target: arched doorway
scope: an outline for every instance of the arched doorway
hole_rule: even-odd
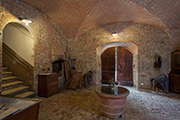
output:
[[[101,60],[101,56],[104,52],[106,50],[109,48],[116,47],[122,47],[126,49],[130,52],[132,53],[133,57],[133,74],[132,72],[133,76],[133,87],[137,87],[138,89],[138,46],[135,44],[131,42],[115,41],[114,42],[110,42],[103,44],[99,45],[96,49],[96,65],[95,63],[96,74],[92,77],[95,77],[92,79],[96,80],[93,82],[96,84],[101,84],[102,82],[101,83],[102,77],[102,71],[101,67],[102,65]]]
[[[3,43],[4,43],[14,50],[14,51],[24,59],[30,64],[33,66],[34,66],[34,41],[33,37],[28,29],[24,26],[18,23],[13,22],[8,24],[7,24],[3,30]]]
[[[13,76],[17,76],[22,82],[23,80],[23,85],[29,86],[29,90],[33,91],[35,90],[34,81],[34,45],[35,45],[33,37],[31,33],[27,27],[19,23],[13,22],[11,22],[6,25],[3,30],[3,40],[2,38],[3,43],[2,46],[3,50],[2,59],[3,59],[2,66],[9,68],[7,69],[13,72]]]
[[[101,56],[101,60],[102,66],[101,65],[102,76],[102,84],[107,84],[110,79],[112,78],[120,84],[122,85],[129,86],[133,86],[133,55],[126,49],[122,47],[113,47],[106,49]]]

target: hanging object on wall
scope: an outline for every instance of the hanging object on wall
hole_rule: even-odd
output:
[[[154,57],[154,68],[158,70],[160,69],[162,65],[162,61],[161,56],[160,56],[156,54]]]

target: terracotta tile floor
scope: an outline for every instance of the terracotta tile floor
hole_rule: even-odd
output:
[[[87,89],[79,89],[75,91],[73,90],[64,90],[59,93],[52,96],[48,98],[39,97],[37,98],[43,99],[42,103],[40,104],[39,119],[40,120],[113,120],[103,116],[99,108],[99,104],[97,98],[97,97],[94,91],[94,87],[91,87]],[[156,92],[148,91],[137,90],[137,89],[130,87],[125,87],[129,89],[130,93],[130,94],[127,99],[128,99],[123,113],[122,118],[118,118],[118,119],[127,120],[180,120],[180,94],[172,93],[166,94],[168,93],[161,93],[157,94]]]

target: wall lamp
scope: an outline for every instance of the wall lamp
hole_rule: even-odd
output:
[[[117,33],[115,32],[113,33],[112,34],[113,37],[117,37]]]
[[[27,25],[30,23],[32,23],[32,21],[25,18],[19,17],[17,18]]]

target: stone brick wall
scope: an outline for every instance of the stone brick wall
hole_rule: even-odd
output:
[[[53,24],[46,15],[42,14],[41,12],[34,8],[24,3],[20,2],[17,0],[13,1],[9,0],[1,0],[0,5],[0,34],[1,32],[0,41],[1,48],[0,53],[0,72],[1,74],[2,68],[2,45],[3,29],[7,24],[11,22],[15,22],[23,25],[24,26],[31,32],[34,39],[35,45],[35,49],[34,62],[35,60],[34,67],[34,81],[32,82],[33,88],[34,91],[37,92],[38,79],[38,75],[40,72],[42,68],[50,68],[52,71],[51,56],[51,52],[50,43],[56,41],[54,42],[59,43],[59,47],[61,47],[61,45],[59,39],[61,38],[58,30],[58,32],[57,32],[54,27]],[[33,21],[33,23],[32,23],[27,26],[18,19],[18,17],[25,17]],[[0,79],[2,77],[0,74]],[[1,82],[0,80],[0,84],[1,86]]]
[[[180,50],[180,36],[179,32],[180,34],[180,29],[175,29],[177,30],[169,30],[170,36],[172,39],[172,47],[173,45],[172,51],[179,50]]]
[[[156,27],[150,26],[150,25],[130,23],[131,22],[128,22],[124,23],[118,23],[106,25],[99,27],[88,32],[79,37],[79,38],[70,48],[70,55],[71,57],[76,59],[77,60],[87,61],[86,71],[90,69],[93,71],[94,84],[96,84],[100,83],[100,75],[99,71],[101,70],[100,66],[101,66],[100,60],[98,60],[99,54],[102,54],[98,52],[96,48],[100,46],[104,45],[104,49],[106,49],[113,46],[114,42],[116,42],[118,46],[122,46],[126,48],[132,52],[134,57],[135,57],[136,54],[137,56],[136,60],[133,60],[133,64],[138,66],[137,69],[133,69],[133,74],[136,74],[137,78],[133,75],[133,80],[137,81],[135,84],[136,87],[149,89],[150,87],[150,79],[154,77],[159,76],[159,74],[165,73],[167,76],[171,69],[170,67],[171,63],[171,48],[172,50],[171,40],[167,33]],[[156,54],[161,56],[162,58],[162,66],[159,71],[154,68],[154,57]],[[112,32],[117,32],[118,34],[116,38],[112,37]],[[129,43],[135,44],[133,46],[126,44]],[[144,83],[143,87],[140,83]]]

